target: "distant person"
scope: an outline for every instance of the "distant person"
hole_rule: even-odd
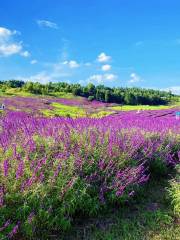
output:
[[[2,104],[0,108],[0,110],[4,110],[5,108],[5,104]]]
[[[176,112],[176,119],[179,119],[180,117],[180,112]]]

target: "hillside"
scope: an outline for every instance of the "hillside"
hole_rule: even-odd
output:
[[[116,103],[126,105],[166,105],[173,102],[178,101],[179,97],[175,95],[170,92],[163,91],[150,89],[136,88],[135,87],[131,88],[114,87],[114,88],[107,87],[103,85],[98,85],[96,86],[90,83],[86,86],[82,86],[79,84],[69,84],[64,82],[41,84],[37,82],[25,82],[17,80],[10,80],[8,81],[1,81],[0,86],[1,92],[8,93],[14,92],[21,91],[19,92],[24,92],[32,94],[40,95],[61,96],[61,95],[67,93],[68,96],[69,92],[75,96],[80,96],[86,98],[90,101],[96,100],[107,103]]]
[[[179,240],[180,229],[179,224],[179,182],[180,145],[179,141],[180,119],[175,115],[180,109],[178,103],[158,106],[141,105],[136,106],[102,102],[94,100],[90,101],[84,97],[75,96],[71,93],[58,92],[56,96],[32,94],[17,88],[9,88],[0,95],[0,103],[5,103],[5,109],[0,112],[0,161],[1,165],[0,176],[0,238],[31,239],[115,239]]]

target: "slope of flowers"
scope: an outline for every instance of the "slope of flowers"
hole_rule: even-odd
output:
[[[49,105],[51,104],[47,104],[47,99],[31,97],[21,97],[17,96],[15,97],[4,97],[0,99],[5,105],[6,109],[6,111],[12,110],[15,111],[23,111],[35,114],[39,113],[39,110],[44,109],[51,109],[53,108]]]
[[[148,180],[154,165],[159,172],[169,166],[174,166],[180,162],[180,120],[170,117],[148,117],[145,113],[140,115],[133,112],[120,114],[99,119],[81,118],[77,119],[33,117],[23,112],[10,112],[0,119],[0,237],[12,237],[19,233],[27,237],[35,236],[49,232],[58,231],[60,232],[69,228],[74,215],[78,214],[89,215],[96,214],[110,204],[118,203],[128,200],[141,185]]]
[[[33,110],[35,110],[47,108],[47,104],[48,105],[54,102],[60,103],[69,106],[89,107],[97,108],[101,107],[105,107],[111,105],[111,104],[99,102],[94,100],[95,101],[89,101],[85,98],[74,98],[70,99],[62,98],[54,98],[45,96],[40,98],[38,97],[23,97],[18,96],[14,97],[2,97],[0,98],[1,102],[4,102],[6,106],[11,108],[12,106],[14,109],[21,110],[27,110],[27,109],[35,111]]]
[[[47,96],[41,97],[22,97],[18,96],[14,97],[10,96],[12,97],[0,97],[0,104],[4,102],[6,109],[6,111],[21,111],[30,113],[36,116],[48,115],[43,113],[49,113],[51,114],[48,114],[53,116],[56,115],[63,116],[67,115],[60,112],[60,110],[57,114],[56,110],[59,110],[54,105],[60,104],[62,106],[66,107],[69,112],[70,116],[71,114],[73,117],[73,112],[71,113],[71,109],[76,109],[82,112],[83,112],[83,116],[96,114],[97,113],[101,113],[102,116],[102,111],[105,107],[110,106],[113,104],[104,103],[96,101],[89,101],[85,98],[72,98],[68,99],[64,98],[59,98]],[[109,115],[106,113],[110,113],[113,111],[109,110],[103,115]],[[77,115],[79,114],[74,114]]]

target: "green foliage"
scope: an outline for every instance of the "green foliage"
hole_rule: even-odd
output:
[[[105,102],[107,102],[107,103],[111,101],[111,95],[109,90],[106,90],[105,93],[105,100],[104,98]]]
[[[174,212],[177,217],[180,218],[180,165],[177,165],[176,169],[177,173],[176,171],[176,177],[172,180],[170,181],[170,185],[167,190],[168,190],[169,195],[171,200],[171,202],[173,206]]]
[[[70,234],[66,235],[64,239],[81,239],[82,235],[84,239],[103,240],[145,240],[179,240],[180,230],[179,226],[174,221],[174,220],[171,208],[169,208],[169,199],[167,202],[167,192],[163,190],[167,186],[168,182],[165,178],[160,180],[153,180],[140,189],[134,197],[125,202],[127,203],[118,205],[114,208],[110,206],[106,209],[106,213],[101,213],[97,218],[91,218],[90,224],[88,220],[84,223],[84,219],[82,219],[82,223],[73,228]],[[139,195],[143,196],[140,199]],[[153,206],[157,206],[154,209]]]
[[[164,160],[162,158],[158,157],[155,158],[151,160],[149,165],[149,169],[151,173],[154,177],[159,178],[164,176],[168,173],[168,169],[166,164]]]
[[[8,88],[19,88],[23,87],[24,83],[25,85],[24,81],[18,80],[7,80],[9,81],[5,81],[1,82],[0,80],[0,85],[3,85],[7,87]]]
[[[58,92],[70,93],[76,96],[80,96],[88,98],[88,97],[96,99],[96,100],[104,102],[110,102],[123,104],[128,105],[165,105],[169,103],[178,101],[178,96],[173,95],[171,92],[167,92],[163,91],[149,89],[133,88],[112,88],[106,87],[102,85],[95,86],[91,83],[84,87],[79,84],[70,84],[63,82],[54,83],[50,82],[46,84],[42,84],[37,82],[28,82],[24,83],[23,81],[15,80],[6,81],[0,82],[0,88],[2,92],[6,92],[10,88],[19,88],[24,91],[32,94],[49,95],[57,95]]]
[[[88,101],[93,101],[94,100],[94,96],[89,96],[88,99]]]
[[[85,111],[81,108],[74,106],[70,106],[58,103],[53,103],[50,105],[54,107],[53,108],[52,110],[48,109],[42,110],[42,113],[46,116],[50,117],[51,116],[55,116],[59,117],[57,116],[68,117],[73,117],[71,118],[81,117],[85,116]]]
[[[132,105],[125,105],[121,106],[115,106],[111,107],[111,109],[116,110],[128,111],[133,110],[160,110],[167,109],[171,107],[172,107],[174,106],[159,105],[155,106],[143,105],[136,105],[138,106]]]
[[[110,115],[113,113],[111,111],[107,111],[103,110],[101,111],[100,111],[96,113],[93,113],[89,116],[92,118],[99,118]]]

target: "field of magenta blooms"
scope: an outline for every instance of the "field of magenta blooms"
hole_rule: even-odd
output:
[[[79,215],[86,216],[94,216],[111,205],[124,203],[138,193],[139,188],[149,180],[152,174],[162,175],[167,174],[169,168],[176,166],[180,161],[180,119],[175,118],[176,109],[157,111],[145,111],[138,113],[134,111],[118,113],[118,114],[98,119],[88,118],[79,118],[75,119],[58,117],[50,118],[35,116],[22,111],[8,111],[0,117],[0,238],[3,239],[23,236],[28,238],[39,239],[47,239],[48,233],[61,233],[69,229],[75,216]],[[31,107],[36,105],[33,101]]]
[[[48,96],[40,97],[24,97],[16,96],[12,97],[3,96],[5,97],[0,97],[0,103],[4,103],[7,111],[11,110],[16,111],[21,111],[31,113],[34,115],[42,115],[43,110],[53,110],[53,106],[50,104],[54,103],[58,103],[62,104],[66,106],[73,106],[82,108],[87,113],[93,111],[91,110],[97,111],[104,107],[111,106],[111,104],[99,102],[95,100],[91,102],[89,101],[85,98],[72,98],[68,99],[64,98],[46,97]]]

